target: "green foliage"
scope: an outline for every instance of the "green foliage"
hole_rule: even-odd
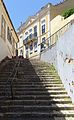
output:
[[[74,8],[70,8],[72,9],[65,10],[62,14],[62,15],[65,19],[72,15],[73,13],[74,15]]]

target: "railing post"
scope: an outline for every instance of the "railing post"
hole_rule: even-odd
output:
[[[11,98],[13,101],[13,91],[12,84],[12,80],[11,82],[11,86],[10,84],[11,92]]]

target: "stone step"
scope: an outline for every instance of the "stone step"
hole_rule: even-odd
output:
[[[39,81],[41,82],[37,81],[39,82],[33,80],[32,82],[30,81],[22,81],[24,82],[20,81],[16,82],[18,81],[14,81],[14,83],[19,84],[20,84],[32,83],[36,84],[37,83],[41,84],[41,83],[45,84],[54,85],[63,85],[61,84],[63,83],[59,82],[54,81],[56,82],[44,81]]]
[[[46,76],[57,76],[59,75],[55,72],[50,71],[46,71],[42,70],[44,71],[38,71],[40,72],[37,71],[35,75],[37,74],[38,75],[43,75],[44,74]],[[27,73],[31,74],[31,72],[34,76],[34,72],[33,74],[32,72],[29,68],[28,72],[26,71],[20,71],[22,70],[18,71],[18,75],[19,74],[25,75],[23,74]],[[8,74],[12,72],[10,72],[5,72],[5,74]],[[2,74],[4,74],[3,72]],[[0,72],[0,74],[1,74],[1,73]]]
[[[39,61],[34,61],[33,65],[31,64],[32,60],[30,63],[28,59],[17,59],[21,61],[20,62],[18,69],[18,73],[14,78],[14,80],[12,84],[13,95],[13,99],[12,101],[11,91],[11,87],[10,89],[11,84],[10,83],[13,78],[9,79],[9,77],[12,72],[13,67],[16,62],[17,62],[16,57],[13,61],[6,66],[3,72],[0,72],[0,120],[40,120],[64,120],[61,118],[69,118],[73,117],[74,119],[74,106],[71,102],[71,100],[64,88],[64,86],[62,83],[53,66],[47,64]],[[6,81],[10,80],[9,81],[9,82]],[[16,67],[15,70],[17,67],[16,65]]]
[[[38,80],[34,78],[33,79],[29,78],[25,79],[18,79],[16,80],[15,78],[14,82],[25,82],[30,83],[28,82],[33,83],[38,83],[38,84],[43,82],[47,83],[45,82],[50,83],[52,83],[50,84],[55,83],[63,83],[61,81],[52,79],[46,79],[48,80],[44,79],[38,79]],[[9,81],[7,80],[12,80],[12,78],[9,79],[8,77],[4,78],[1,78],[0,83],[5,82]]]
[[[43,89],[48,90],[66,90],[62,87],[52,87],[46,86],[48,87],[42,86],[33,86],[35,87],[28,86],[30,87],[26,86],[22,86],[18,85],[20,86],[13,86],[13,89],[22,89],[27,90],[27,87],[29,91],[29,89],[32,90],[30,89],[35,90],[36,89],[37,90],[42,89],[40,90],[45,90]]]
[[[61,81],[52,79],[49,79],[45,80],[47,79],[43,79],[39,78],[41,79],[37,78],[28,78],[24,79],[22,78],[20,79],[16,79],[18,80],[14,79],[14,81],[15,82],[20,82],[24,83],[22,82],[26,83],[24,82],[30,83],[28,82],[33,83],[52,83],[50,84],[55,83],[63,83]],[[12,81],[13,79],[11,78],[4,78],[0,80],[0,83],[5,82],[9,81],[8,80]]]
[[[52,77],[50,78],[54,77],[59,78],[59,76],[52,74],[48,74],[50,75],[43,73],[45,72],[40,73],[40,72],[36,75],[44,77]]]
[[[58,120],[74,120],[74,117],[56,117],[53,119]],[[51,120],[51,118],[49,119]]]
[[[39,88],[13,88],[14,91],[18,91],[21,92],[25,91],[30,93],[31,92],[35,92],[33,93],[38,92],[46,93],[47,92],[53,94],[51,93],[58,94],[67,93],[66,90],[59,90],[59,88],[57,92],[57,89],[53,90],[54,89],[49,89],[41,88],[43,89]]]
[[[40,106],[42,105],[37,106],[39,105],[32,105],[34,104],[28,106],[22,105],[15,105],[5,106],[1,106],[0,112],[2,112],[3,110],[4,113],[9,112],[17,112],[15,111],[20,112],[48,112],[48,110],[50,114],[52,112],[53,114],[54,109],[56,111],[60,111],[61,110],[62,112],[62,109],[64,113],[64,110],[67,110],[68,113],[70,109],[71,110],[74,112],[74,106],[70,104],[63,104],[65,105],[61,104],[54,104],[47,106],[42,106],[44,105]]]
[[[7,118],[7,120],[10,118],[10,119],[14,118],[18,119],[16,118],[20,118],[24,120],[25,119],[29,120],[27,119],[31,120],[30,119],[36,120],[37,117],[38,119],[39,120],[44,120],[42,119],[49,120],[54,120],[55,116],[56,118],[59,117],[59,120],[62,118],[60,117],[65,117],[63,118],[68,117],[69,118],[70,117],[74,117],[74,110],[72,110],[66,111],[68,110],[61,111],[57,111],[55,110],[52,112],[53,111],[49,112],[7,112],[3,114],[4,113],[0,113],[1,117]],[[52,117],[52,119],[49,118]],[[69,120],[69,119],[68,118],[68,120]]]
[[[65,94],[66,94],[68,93],[64,90],[57,90],[59,91],[55,90],[54,91],[52,90],[38,90],[40,89],[36,90],[31,90],[29,91],[28,89],[24,90],[25,89],[21,90],[23,89],[15,89],[17,90],[13,89],[14,96],[15,95],[52,95],[50,94],[54,95],[58,94],[58,95],[62,94],[60,95]],[[6,91],[7,90],[8,93],[10,94],[12,92],[10,91],[9,92],[7,88],[5,91],[0,91],[0,95],[5,95]],[[10,90],[11,90],[10,88],[9,91]]]
[[[41,90],[37,91],[23,91],[17,90],[19,91],[13,91],[14,93],[14,95],[55,95],[59,94],[57,95],[67,94],[67,92],[65,91],[51,91],[53,90],[49,91],[45,90],[46,91],[39,91]],[[2,92],[0,92],[0,95],[2,95]]]
[[[19,79],[20,78],[15,78],[16,81],[21,81],[19,80],[23,81],[28,80],[34,80],[32,79],[37,80],[39,81],[40,80],[45,80],[56,81],[61,81],[61,80],[54,78],[48,79],[50,78],[45,79],[44,77],[41,79],[38,78],[40,77],[36,76],[34,78],[34,75],[31,79],[31,77]]]
[[[60,95],[15,95],[13,94],[14,101],[15,99],[20,100],[18,99],[23,100],[49,100],[54,99],[52,100],[57,99],[65,99],[66,100],[71,98],[66,94]],[[0,96],[0,100],[8,100],[12,99],[11,93],[9,96],[8,94],[4,95],[6,94]]]
[[[22,77],[26,78],[30,78],[29,77],[35,78],[38,77],[42,78],[46,78],[49,79],[47,78],[52,79],[50,78],[55,79],[59,79],[59,77],[50,75],[49,76],[45,75],[38,75],[40,74],[36,75],[38,74],[33,75],[32,73],[28,74],[30,73],[24,74],[20,74],[22,73],[18,74],[18,78],[24,76]],[[4,76],[3,74],[2,76]],[[21,76],[21,75],[22,75],[23,76]]]
[[[28,105],[33,105],[31,104],[36,105],[43,105],[47,106],[53,104],[64,104],[62,105],[71,104],[72,103],[70,98],[64,99],[60,98],[62,99],[56,99],[42,100],[33,100],[35,99],[31,100],[16,100],[18,99],[14,100],[5,100],[7,101],[0,100],[0,106],[7,106],[10,105],[8,106],[13,105],[23,105],[27,106]]]
[[[15,82],[14,81],[13,86],[18,86],[31,87],[35,87],[33,86],[38,87],[63,87],[65,85],[61,84],[52,84],[45,82],[46,83],[42,82],[41,84],[35,83],[30,83],[30,81],[28,85],[28,82]],[[1,88],[2,86],[6,87],[4,86],[9,86],[10,84],[10,82],[6,83],[7,82],[1,82],[0,84]]]
[[[29,91],[27,90],[32,91],[47,91],[45,90],[49,91],[54,90],[56,91],[59,90],[57,91],[66,90],[62,87],[47,87],[43,86],[45,87],[41,86],[32,86],[34,87],[30,86],[22,86],[24,85],[20,86],[21,85],[17,86],[14,86],[13,84],[13,88],[12,86],[13,90],[15,90],[20,91],[18,90],[23,91],[24,90],[25,91]],[[0,86],[0,91],[2,91],[6,89],[10,89],[10,85],[8,86],[4,87],[6,86]]]
[[[38,92],[38,90],[35,94],[35,92],[24,92],[20,91],[22,92],[17,91],[13,91],[13,95],[15,96],[19,96],[24,95],[24,96],[29,95],[37,96],[38,95],[39,96],[40,95],[44,96],[42,95],[48,95],[49,96],[50,94],[51,97],[54,96],[56,94],[57,96],[57,93],[48,93],[49,92],[45,93],[44,91],[42,92]],[[5,91],[1,93],[0,92],[0,96],[11,95],[11,92],[9,91],[8,90],[6,94],[6,91]],[[58,93],[58,95],[66,95],[66,93]],[[52,96],[51,95],[52,94]]]

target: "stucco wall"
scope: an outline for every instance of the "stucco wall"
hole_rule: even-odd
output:
[[[65,18],[60,15],[56,16],[51,22],[51,36],[53,34],[67,24],[72,20],[74,19],[74,14],[72,14],[72,15],[65,19],[63,19]],[[68,29],[70,27],[68,26],[67,25],[65,29]],[[65,31],[64,29],[63,31]]]
[[[3,59],[7,56],[11,58],[12,56],[11,57],[12,52],[11,54],[11,49],[9,48],[8,47],[1,37],[0,38],[0,61]]]
[[[42,60],[51,64],[54,64],[57,70],[57,52],[56,43],[55,45],[50,48],[49,48],[41,54],[41,60]]]
[[[6,26],[8,26],[10,30],[12,30],[12,36],[14,37],[15,42],[18,42],[18,39],[14,30],[14,29],[11,23],[9,18],[1,0],[0,0],[0,25],[1,25],[1,17],[3,15],[3,16],[6,22]],[[1,32],[1,28],[0,28],[0,32]],[[2,34],[0,33],[0,35]],[[1,26],[0,27],[1,27]]]
[[[74,23],[64,34],[57,42],[57,44],[50,49],[49,49],[43,53],[41,55],[41,60],[42,60],[44,61],[52,64],[52,62],[57,69],[59,75],[64,85],[64,86],[72,100],[73,103],[74,101]]]
[[[5,6],[2,0],[0,0],[0,61],[3,59],[7,56],[9,57],[17,55],[16,54],[16,43],[18,42],[18,38],[15,31],[9,16]],[[3,16],[5,23],[5,27],[3,29],[5,29],[5,33],[4,33],[1,26],[2,26],[2,16]],[[8,40],[8,26],[11,33],[12,37],[11,35],[11,40]],[[2,31],[4,35],[5,34],[5,37],[3,37],[2,33]]]
[[[68,93],[72,99],[73,103],[74,101],[74,23],[72,27],[71,25],[71,28],[61,37],[57,43],[57,60],[58,66],[57,64],[58,68],[58,72],[63,83]]]

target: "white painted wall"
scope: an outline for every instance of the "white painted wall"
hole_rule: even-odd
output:
[[[51,64],[53,64],[56,68],[57,70],[57,51],[56,44],[53,46],[51,47],[53,48],[49,48],[41,54],[41,60],[42,60]]]
[[[71,98],[73,103],[74,103],[74,23],[64,34],[57,42],[57,45],[54,46],[50,49],[49,49],[45,52],[41,54],[41,60],[45,61],[52,64],[53,63],[57,69],[59,75],[63,83],[66,90],[67,90],[68,94]]]
[[[74,82],[74,25],[72,26],[71,27],[62,37],[61,37],[57,43],[57,58],[58,68],[58,72],[63,83],[69,95],[72,99],[73,103],[74,101],[74,85],[73,87],[72,82]],[[71,59],[73,60],[71,60],[69,64],[69,61]]]
[[[0,61],[6,57],[7,56],[11,58],[12,56],[11,50],[3,40],[0,36]]]

